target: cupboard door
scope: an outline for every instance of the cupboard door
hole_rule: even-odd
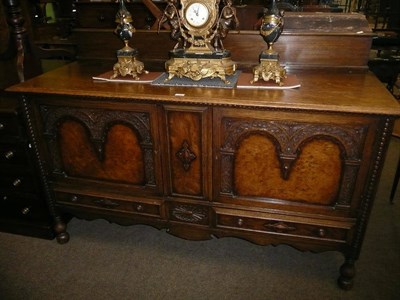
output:
[[[122,185],[120,189],[135,189],[140,194],[151,192],[161,193],[160,180],[161,173],[158,146],[158,133],[156,111],[155,106],[149,105],[117,104],[114,109],[105,103],[96,102],[96,107],[92,107],[93,103],[81,101],[76,107],[70,102],[68,107],[54,102],[50,103],[42,103],[39,108],[43,125],[43,133],[46,138],[47,151],[52,163],[50,168],[53,177],[59,181],[73,180],[81,182],[85,181],[105,187],[112,187],[116,184]]]
[[[312,210],[332,214],[349,214],[352,208],[357,208],[361,197],[361,188],[366,179],[368,166],[364,161],[369,161],[372,151],[377,120],[373,118],[346,115],[293,113],[289,112],[218,109],[214,115],[216,124],[215,145],[216,157],[214,182],[216,183],[215,198],[218,202],[275,208],[294,209],[308,211]]]
[[[166,171],[168,186],[167,194],[171,196],[201,200],[209,198],[209,190],[210,182],[208,182],[211,175],[211,164],[208,156],[211,151],[211,132],[210,123],[211,109],[200,107],[186,107],[164,106],[163,111],[165,130],[162,134],[165,138],[165,161],[167,162]]]

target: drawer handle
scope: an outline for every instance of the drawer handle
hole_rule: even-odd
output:
[[[2,200],[5,201],[9,200],[8,199],[8,197],[6,196],[2,196]]]
[[[97,205],[106,208],[114,208],[120,206],[120,204],[115,202],[108,199],[94,199],[92,202]]]
[[[296,227],[292,226],[289,225],[283,222],[277,222],[275,223],[268,223],[264,224],[264,228],[265,227],[268,229],[275,230],[273,231],[280,232],[287,232],[296,230]]]
[[[139,204],[137,205],[136,206],[136,211],[141,212],[145,211],[144,210],[144,209],[143,205]]]
[[[6,159],[10,159],[14,157],[15,155],[15,153],[14,152],[10,150],[11,151],[6,152],[4,156]]]
[[[103,15],[99,15],[98,17],[98,21],[100,22],[104,22],[106,19],[107,18]]]
[[[23,215],[28,215],[30,212],[30,208],[28,207],[26,207],[22,209],[21,212]]]
[[[3,130],[5,127],[5,125],[1,123],[0,124],[0,130]]]
[[[22,184],[22,180],[18,178],[14,180],[12,184],[14,187],[17,187],[21,185]]]
[[[241,227],[242,225],[243,227],[244,222],[245,221],[241,218],[240,217],[237,221],[237,225]]]
[[[318,229],[318,236],[321,237],[325,237],[326,235],[326,230],[322,228]]]

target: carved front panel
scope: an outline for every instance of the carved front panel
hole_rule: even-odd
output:
[[[43,120],[44,134],[46,136],[49,153],[52,157],[54,174],[61,174],[67,177],[94,179],[110,182],[125,183],[139,186],[156,187],[156,158],[154,154],[154,140],[152,130],[152,107],[146,107],[141,111],[125,111],[105,109],[85,108],[41,105],[40,112]]]
[[[201,108],[189,108],[165,107],[166,131],[168,154],[169,169],[168,173],[170,181],[170,193],[173,195],[183,195],[202,198],[206,196],[208,172],[207,165],[208,140],[207,135],[210,131],[207,127],[207,119],[209,110]]]
[[[358,120],[353,124],[350,119],[330,117],[322,115],[310,121],[304,116],[287,113],[285,117],[275,113],[264,113],[258,112],[254,114],[255,118],[249,117],[250,113],[222,115],[216,118],[222,128],[217,136],[217,149],[220,161],[217,170],[220,182],[219,197],[243,199],[276,199],[315,205],[350,207],[358,174],[362,161],[364,148],[369,126],[367,121]],[[298,121],[294,118],[302,117]]]

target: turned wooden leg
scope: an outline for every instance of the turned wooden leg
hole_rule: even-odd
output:
[[[352,260],[346,260],[344,264],[341,266],[340,271],[340,276],[338,279],[338,286],[344,290],[350,290],[353,286],[353,279],[355,276],[355,268],[354,261]]]
[[[68,242],[70,237],[69,236],[68,232],[66,231],[66,227],[67,227],[65,223],[61,221],[57,221],[54,227],[54,228],[56,235],[57,242],[60,244],[64,244]]]

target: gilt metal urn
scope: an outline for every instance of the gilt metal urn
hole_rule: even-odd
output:
[[[139,53],[138,50],[129,46],[129,42],[135,32],[135,29],[132,24],[132,16],[125,6],[124,0],[119,0],[119,9],[116,15],[115,22],[118,24],[114,32],[124,43],[124,47],[118,50],[117,49],[117,54],[118,62],[114,64],[113,69],[113,74],[110,79],[113,79],[119,76],[125,77],[126,76],[132,76],[136,80],[140,80],[139,75],[143,73],[147,74],[149,72],[144,69],[144,64],[140,61],[136,59]]]
[[[253,69],[253,78],[252,83],[256,82],[260,79],[267,81],[275,81],[278,85],[283,85],[283,80],[286,76],[286,72],[284,67],[279,64],[279,54],[273,49],[273,45],[279,38],[283,30],[284,24],[284,11],[279,11],[274,0],[273,0],[269,8],[265,8],[260,28],[260,34],[268,46],[259,56],[260,64]]]

